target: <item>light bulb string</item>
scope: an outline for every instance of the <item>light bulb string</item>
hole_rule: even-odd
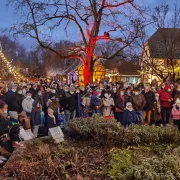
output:
[[[0,55],[2,60],[6,65],[8,68],[10,72],[15,78],[16,79],[19,81],[20,79],[27,80],[18,72],[17,71],[15,68],[16,67],[11,66],[11,63],[9,62],[8,61],[5,57],[1,49],[0,51]]]

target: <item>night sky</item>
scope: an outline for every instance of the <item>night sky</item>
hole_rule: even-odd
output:
[[[19,17],[18,18],[18,14],[15,15],[13,12],[13,11],[12,7],[7,7],[7,0],[0,0],[0,30],[10,27],[11,25],[12,24],[17,22]],[[153,7],[158,5],[162,3],[163,2],[167,2],[171,4],[173,4],[173,0],[135,0],[135,3],[142,5],[149,6]],[[32,47],[35,43],[34,44],[33,40],[27,39],[19,39],[20,43],[21,43],[27,47]],[[57,33],[57,38],[60,39],[71,39],[71,36],[73,36],[75,29],[74,32],[72,27],[72,31],[68,37],[64,37],[64,35],[60,34],[58,35]],[[154,33],[153,31],[152,34]]]

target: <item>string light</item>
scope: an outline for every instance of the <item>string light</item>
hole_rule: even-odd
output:
[[[10,73],[14,76],[17,81],[23,80],[23,81],[27,80],[28,82],[28,79],[24,78],[16,69],[16,67],[12,66],[10,62],[6,59],[0,47],[0,55],[2,59],[3,63],[4,62],[8,69]]]

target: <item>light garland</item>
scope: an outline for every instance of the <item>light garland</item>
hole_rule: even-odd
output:
[[[3,53],[1,49],[0,50],[0,55],[2,59],[2,60],[5,64],[7,67],[10,73],[14,76],[17,81],[24,80],[22,81],[29,80],[25,78],[15,69],[17,68],[11,65],[11,64],[6,58]]]

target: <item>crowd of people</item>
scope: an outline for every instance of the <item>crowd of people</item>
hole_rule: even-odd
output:
[[[0,82],[0,147],[2,150],[4,140],[9,138],[12,143],[12,147],[17,148],[24,148],[23,140],[25,140],[48,135],[48,129],[59,126],[63,129],[67,129],[69,122],[73,120],[76,117],[81,117],[85,118],[90,117],[94,114],[106,117],[113,117],[126,128],[132,124],[149,125],[154,124],[160,126],[168,125],[172,118],[175,125],[180,129],[180,85],[177,83],[163,83],[159,86],[157,82],[150,84],[139,83],[136,87],[125,83],[112,83],[107,80],[100,81],[99,83],[89,84],[84,87],[79,86],[78,81],[69,85],[59,81],[53,82],[49,82],[45,80],[41,80],[36,83],[27,82],[13,83]],[[7,159],[1,155],[0,159],[0,163],[4,163]]]

